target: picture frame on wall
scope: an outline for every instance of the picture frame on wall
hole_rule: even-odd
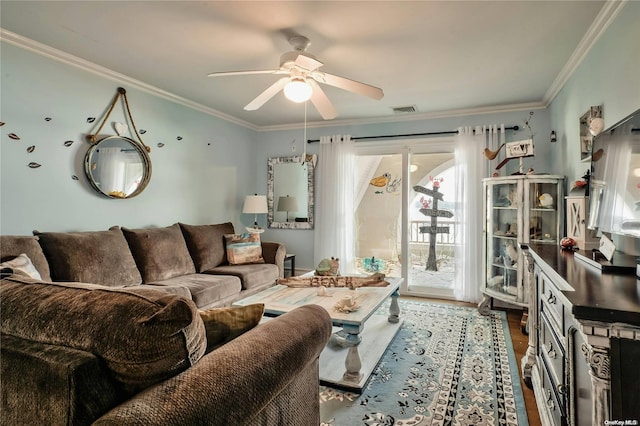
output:
[[[592,147],[593,137],[594,137],[590,131],[591,119],[598,117],[602,117],[602,106],[591,106],[589,110],[582,115],[579,120],[579,132],[580,154],[582,162],[590,162],[591,160]]]

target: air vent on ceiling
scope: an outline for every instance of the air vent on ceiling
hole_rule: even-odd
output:
[[[411,113],[416,112],[417,112],[417,107],[415,106],[401,106],[399,107],[393,107],[392,109],[395,114]]]

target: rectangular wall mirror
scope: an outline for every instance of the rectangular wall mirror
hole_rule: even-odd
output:
[[[313,229],[314,203],[314,165],[310,155],[307,162],[301,163],[301,157],[274,157],[268,159],[268,228],[295,229]]]

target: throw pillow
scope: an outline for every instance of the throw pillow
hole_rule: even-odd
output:
[[[112,287],[135,286],[141,284],[142,279],[123,233],[118,228],[113,228],[107,231],[67,232],[34,232],[38,237],[44,253],[49,263],[51,277],[54,281],[94,283]]]
[[[27,255],[41,276],[43,281],[51,281],[50,267],[39,242],[39,238],[35,236],[22,236],[0,235],[0,262],[10,260],[23,253]]]
[[[259,234],[253,233],[246,233],[242,234],[229,234],[225,235],[227,258],[230,265],[252,264],[259,263],[265,263],[262,253],[262,248]]]
[[[264,304],[252,304],[246,306],[222,308],[216,308],[199,312],[204,324],[206,330],[207,344],[207,353],[219,347],[255,327],[260,321],[264,312]]]
[[[4,262],[0,264],[0,270],[10,269],[12,273],[27,276],[34,279],[41,280],[42,278],[40,274],[34,266],[30,259],[27,255],[23,253],[13,259],[9,261]]]
[[[186,243],[194,263],[197,272],[200,273],[210,270],[218,266],[226,263],[225,239],[223,235],[235,233],[234,226],[230,221],[225,223],[209,225],[191,225],[179,223],[181,229]]]
[[[122,226],[122,231],[128,243],[144,283],[166,280],[171,278],[196,273],[195,267],[178,223],[171,226],[158,228],[129,229]]]

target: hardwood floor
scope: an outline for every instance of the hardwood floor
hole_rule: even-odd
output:
[[[520,368],[520,361],[525,354],[528,346],[528,336],[523,334],[521,331],[520,323],[522,316],[522,311],[520,310],[510,309],[512,310],[506,310],[508,319],[510,332],[515,354],[517,359],[520,376],[520,380],[526,407],[529,425],[534,426],[542,425],[540,419],[533,390],[528,388],[522,380]],[[500,308],[493,308],[497,310]]]
[[[522,333],[520,324],[522,317],[522,311],[517,309],[505,309],[494,307],[495,310],[502,310],[506,312],[511,337],[516,359],[518,364],[518,369],[521,387],[523,392],[528,420],[530,426],[540,426],[541,423],[533,390],[528,388],[522,379],[520,368],[520,361],[526,352],[528,345],[528,336]],[[416,298],[404,296],[401,296],[401,299],[429,300],[435,302],[448,303],[465,306],[476,307],[476,305],[468,303],[439,299]]]

